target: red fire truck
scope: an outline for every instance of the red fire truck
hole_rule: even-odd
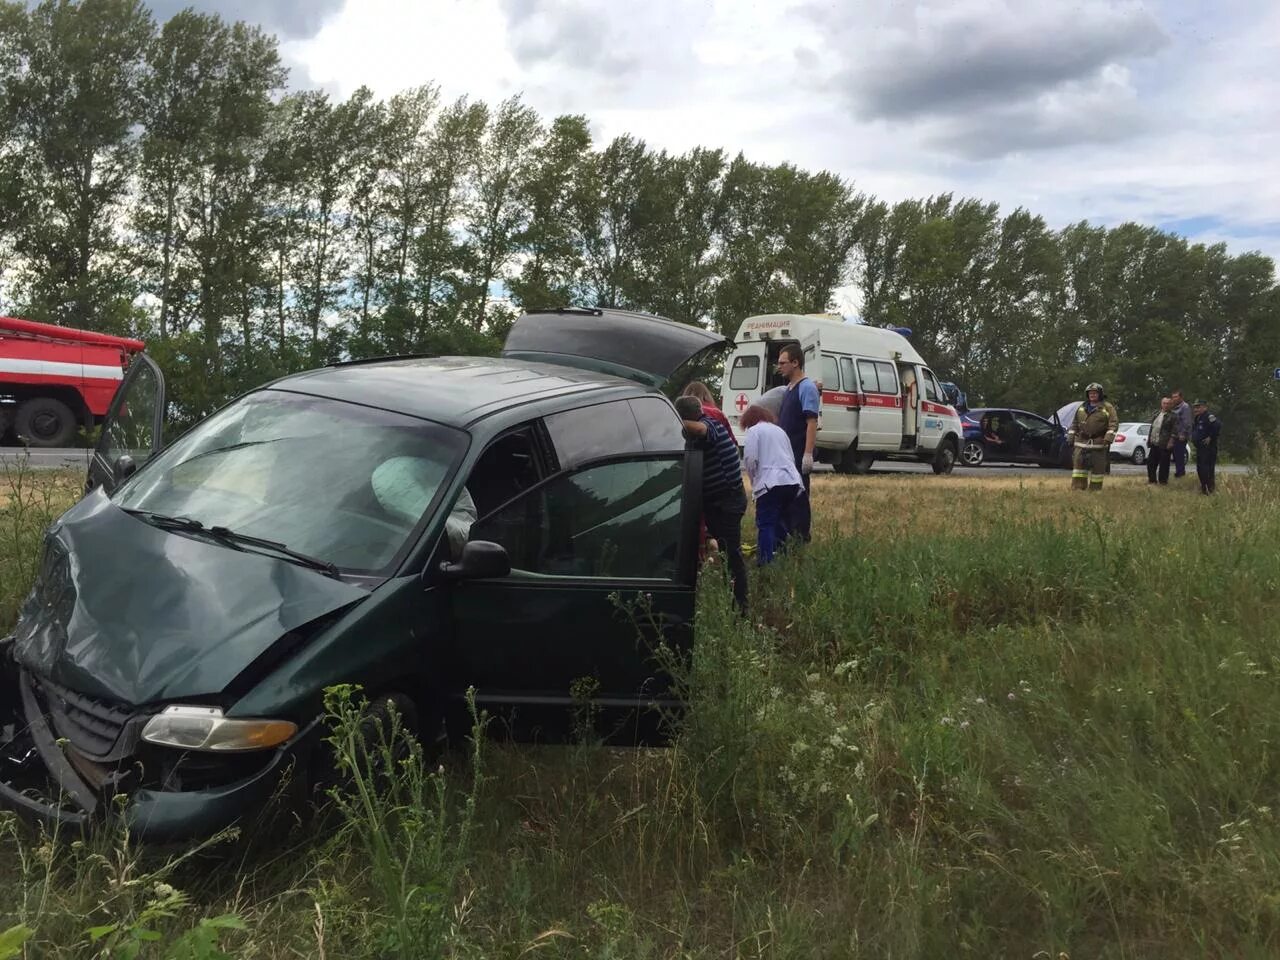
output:
[[[35,447],[64,447],[74,439],[78,425],[90,427],[103,419],[133,355],[145,349],[143,341],[0,316],[0,441],[10,432]]]

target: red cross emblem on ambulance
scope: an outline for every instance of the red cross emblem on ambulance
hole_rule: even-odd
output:
[[[749,399],[745,393],[740,393],[737,397],[735,403],[736,408],[740,414],[749,406]]]

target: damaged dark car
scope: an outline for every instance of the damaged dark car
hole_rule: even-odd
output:
[[[287,782],[304,787],[325,771],[323,692],[333,684],[359,684],[373,708],[393,704],[420,738],[435,738],[462,718],[466,689],[516,738],[555,742],[570,730],[574,682],[590,677],[600,734],[624,743],[659,737],[656,708],[675,706],[668,680],[649,654],[658,638],[679,649],[691,643],[699,529],[701,458],[686,446],[674,408],[658,388],[690,359],[725,344],[716,334],[646,315],[610,310],[567,309],[522,315],[499,358],[408,358],[338,364],[279,380],[239,398],[166,447],[162,443],[164,376],[144,353],[130,366],[94,454],[86,496],[48,529],[37,579],[12,634],[0,640],[0,804],[37,820],[84,827],[119,812],[143,840],[196,838],[258,815]],[[618,607],[641,597],[655,616],[642,618],[664,635],[644,637]]]

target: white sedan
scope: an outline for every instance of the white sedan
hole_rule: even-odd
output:
[[[1110,448],[1111,456],[1123,459],[1129,459],[1135,464],[1143,464],[1146,460],[1149,446],[1148,439],[1150,423],[1127,422],[1119,424],[1114,441]]]

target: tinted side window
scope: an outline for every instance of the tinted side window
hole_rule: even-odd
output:
[[[638,427],[645,452],[678,452],[684,450],[685,444],[681,423],[671,404],[664,399],[657,397],[648,397],[628,401]]]
[[[824,389],[829,390],[835,390],[839,389],[839,369],[836,357],[824,354],[822,361],[822,381]]]
[[[683,459],[663,458],[605,464],[556,477],[471,528],[470,539],[495,541],[507,549],[513,570],[539,575],[579,578],[630,578],[672,580],[676,574],[681,524]]]
[[[875,366],[877,371],[881,392],[886,393],[898,393],[897,377],[893,365],[887,362],[880,361],[876,361]]]
[[[856,376],[854,364],[852,359],[848,357],[840,357],[839,361],[842,377],[842,387],[844,391],[856,393],[860,390]]]
[[[747,390],[756,389],[759,384],[760,357],[744,355],[735,357],[732,364],[729,381],[729,388],[733,390]]]
[[[861,391],[865,393],[876,393],[880,392],[878,379],[873,362],[866,360],[858,360],[858,367]]]
[[[616,401],[566,411],[546,417],[545,423],[554,444],[561,466],[566,467],[596,459],[623,454],[641,452],[643,448],[636,420],[627,401]]]

